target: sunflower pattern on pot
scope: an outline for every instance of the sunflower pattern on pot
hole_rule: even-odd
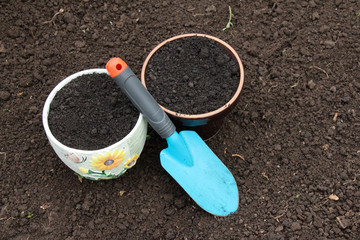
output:
[[[124,165],[125,168],[128,169],[132,168],[136,163],[139,156],[140,155],[136,154],[128,160]]]
[[[88,179],[96,180],[113,179],[118,177],[123,174],[129,169],[133,167],[136,163],[139,157],[138,153],[134,154],[133,156],[126,160],[125,158],[126,154],[124,149],[118,150],[120,149],[115,149],[115,150],[107,152],[103,154],[98,154],[91,157],[91,161],[89,161],[89,164],[79,166],[78,169],[83,175],[80,177],[84,177]]]
[[[99,154],[95,157],[92,157],[91,166],[96,169],[101,170],[103,171],[112,169],[118,167],[122,162],[125,158],[125,154],[126,155],[123,150],[119,151],[118,149],[115,149],[113,153],[107,152],[106,151],[105,155]]]

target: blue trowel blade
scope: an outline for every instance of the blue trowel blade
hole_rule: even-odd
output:
[[[163,167],[180,185],[198,205],[209,213],[220,216],[226,216],[236,211],[238,207],[239,199],[237,186],[234,178],[230,171],[205,143],[197,133],[193,131],[183,131],[178,134],[177,131],[167,139],[168,144],[168,148],[161,151],[160,156],[161,163]]]

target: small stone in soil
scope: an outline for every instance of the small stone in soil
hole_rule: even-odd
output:
[[[95,128],[91,130],[91,134],[93,134],[93,135],[97,134],[97,129]]]
[[[291,230],[294,231],[301,230],[301,226],[300,223],[296,222],[293,222],[291,225]]]
[[[77,41],[76,40],[75,45],[77,48],[81,48],[85,46],[86,44],[86,42],[82,41]]]
[[[308,83],[308,87],[311,89],[314,89],[316,85],[314,81],[312,80],[311,79]]]
[[[216,63],[220,66],[224,65],[226,62],[226,60],[223,55],[219,55],[216,59]]]
[[[178,208],[183,208],[185,206],[185,202],[184,199],[179,199],[181,198],[175,200],[174,205]]]
[[[330,40],[326,40],[324,43],[327,47],[328,48],[333,48],[334,47],[336,43],[334,41]]]
[[[166,97],[165,100],[164,98],[165,103],[170,104],[171,102],[171,100],[170,99]]]
[[[209,50],[206,48],[202,48],[200,52],[200,56],[205,58],[209,56]]]
[[[278,226],[275,230],[275,232],[281,232],[283,230],[283,226],[282,225]]]
[[[7,91],[0,91],[0,99],[5,101],[9,99],[10,97],[10,93]]]
[[[150,73],[149,76],[150,80],[155,81],[156,80],[156,76],[154,74]]]

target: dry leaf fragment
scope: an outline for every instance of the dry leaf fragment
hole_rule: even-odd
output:
[[[339,197],[334,194],[331,194],[329,197],[329,199],[337,201],[339,200]]]
[[[123,196],[125,192],[126,191],[121,191],[119,192],[120,196]]]

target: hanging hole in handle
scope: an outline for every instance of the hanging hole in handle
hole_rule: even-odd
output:
[[[120,71],[122,69],[122,65],[121,64],[117,64],[116,67],[116,69]]]

